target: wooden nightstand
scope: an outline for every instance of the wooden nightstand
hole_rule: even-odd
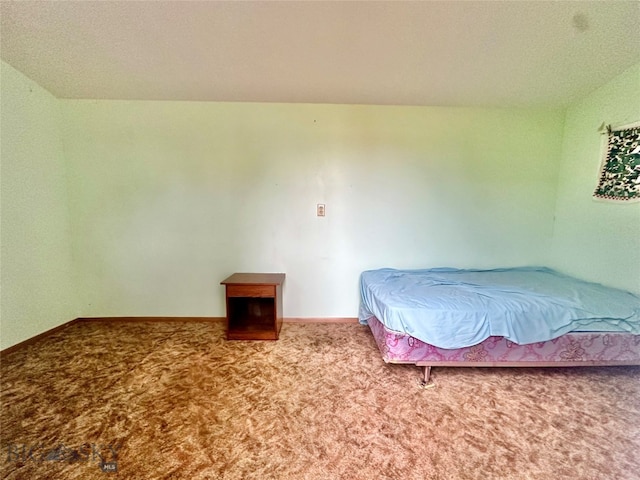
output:
[[[277,340],[282,324],[282,285],[285,279],[285,273],[235,273],[220,283],[226,287],[227,334],[227,340]]]

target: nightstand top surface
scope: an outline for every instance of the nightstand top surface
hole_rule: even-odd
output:
[[[285,273],[235,273],[222,281],[221,284],[226,285],[281,285],[285,279]]]

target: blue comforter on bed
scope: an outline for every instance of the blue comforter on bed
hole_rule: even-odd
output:
[[[380,269],[362,272],[360,282],[361,298],[359,318],[362,324],[373,315],[390,330],[403,332],[434,346],[451,349],[475,345],[490,336],[502,336],[520,345],[550,340],[572,331],[625,331],[640,335],[640,297],[631,293],[576,279],[542,267],[524,267],[519,268],[484,270],[465,270],[446,268],[419,270]]]

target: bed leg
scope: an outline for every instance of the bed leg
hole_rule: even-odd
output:
[[[424,374],[423,379],[420,383],[420,387],[423,388],[430,388],[435,386],[433,383],[429,384],[431,370],[432,366],[424,366]]]

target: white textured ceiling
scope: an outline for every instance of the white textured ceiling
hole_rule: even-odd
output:
[[[640,60],[640,1],[520,1],[330,2],[102,1],[1,1],[0,56],[6,61],[60,98],[179,100],[481,106],[563,106],[582,97]]]

